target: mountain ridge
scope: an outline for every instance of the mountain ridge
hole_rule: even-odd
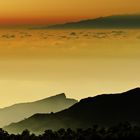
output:
[[[0,109],[0,126],[8,125],[9,123],[16,122],[20,121],[20,120],[30,116],[36,113],[42,113],[57,112],[69,107],[77,102],[77,100],[68,98],[67,99],[66,95],[63,93],[56,95],[46,98],[32,102],[22,103],[15,104],[11,106]]]
[[[50,98],[54,98],[58,96],[61,97],[59,96],[66,98],[66,97],[65,93],[62,93],[55,95],[41,99],[34,101],[29,102],[31,101],[27,102],[16,103],[5,107],[0,108],[0,110],[8,108],[14,106],[18,105],[27,104],[39,102],[44,100],[45,102],[45,100]]]
[[[70,128],[74,129],[81,128],[88,128],[93,126],[91,125],[97,124],[101,126],[108,126],[117,124],[123,122],[127,121],[131,123],[140,125],[140,113],[139,109],[140,105],[139,99],[140,101],[140,88],[136,88],[122,93],[110,94],[106,94],[100,95],[93,97],[91,97],[84,99],[70,107],[69,108],[59,112],[47,114],[36,114],[28,118],[17,123],[13,123],[10,125],[3,128],[9,132],[16,133],[21,132],[25,129],[29,129],[31,132],[40,133],[47,129],[57,130],[61,128],[66,128],[64,129]]]

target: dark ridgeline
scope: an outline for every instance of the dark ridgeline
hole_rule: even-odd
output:
[[[100,29],[101,28],[106,29],[104,28],[111,29],[109,28],[121,29],[119,28],[124,29],[134,28],[135,29],[140,28],[140,14],[134,15],[136,14],[132,15],[134,14],[130,15],[118,15],[103,17],[101,17],[94,19],[83,20],[78,22],[73,22],[62,24],[51,25],[47,27],[46,26],[42,27],[36,27],[39,29],[47,29],[45,28],[50,29],[84,29],[82,28],[89,29],[87,28],[91,29],[98,28]]]
[[[8,125],[13,122],[17,122],[24,119],[25,118],[32,116],[33,114],[40,113],[44,113],[57,112],[65,109],[68,108],[77,102],[75,99],[71,99],[67,98],[66,97],[64,93],[60,94],[58,94],[58,95],[47,98],[33,102],[27,103],[23,103],[17,104],[4,108],[0,109],[0,127],[2,127],[6,125]]]
[[[56,131],[54,130],[58,130],[61,128],[67,129],[70,128],[75,131],[78,128],[85,129],[92,128],[93,124],[97,124],[100,126],[105,128],[125,122],[129,122],[132,126],[136,125],[140,125],[140,108],[139,110],[140,104],[140,88],[137,88],[132,90],[119,94],[121,93],[115,94],[108,94],[100,95],[93,97],[83,99],[78,103],[75,104],[71,107],[65,110],[56,113],[44,114],[36,114],[27,119],[24,120],[17,123],[12,123],[11,125],[4,127],[4,129],[11,133],[16,133],[21,132],[25,129],[29,129],[32,132],[36,133],[36,134],[44,132],[46,130],[50,129]]]

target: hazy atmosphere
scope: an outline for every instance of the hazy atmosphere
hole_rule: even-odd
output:
[[[120,92],[135,87],[139,87],[140,55],[140,51],[139,47],[140,39],[140,35],[139,30],[75,30],[31,30],[11,29],[9,30],[1,30],[0,35],[0,83],[1,88],[0,89],[1,96],[0,100],[1,104],[0,105],[1,107],[20,102],[32,101],[60,93],[65,92],[68,97],[79,99],[89,96],[92,96],[103,93]]]
[[[68,97],[74,98],[79,100],[88,96],[92,96],[103,93],[121,92],[128,89],[139,86],[139,76],[140,66],[139,62],[140,58],[140,51],[139,47],[140,39],[140,35],[139,30],[133,29],[109,29],[85,29],[72,29],[64,30],[60,28],[59,30],[49,29],[31,29],[32,25],[48,25],[82,20],[85,19],[91,19],[113,15],[132,15],[132,21],[134,15],[139,15],[140,11],[139,12],[140,6],[138,0],[116,0],[118,1],[110,0],[72,0],[68,2],[64,0],[34,0],[27,1],[29,0],[20,1],[16,0],[10,1],[6,0],[0,2],[0,23],[1,27],[0,34],[0,89],[1,96],[0,101],[1,102],[0,107],[4,107],[15,103],[32,101],[44,98],[64,92],[66,93]],[[7,25],[12,27],[7,29]],[[22,24],[22,28],[18,26]]]
[[[139,0],[72,0],[68,1],[64,0],[1,0],[0,3],[0,140],[94,140],[101,140],[140,139],[140,61],[140,7]]]

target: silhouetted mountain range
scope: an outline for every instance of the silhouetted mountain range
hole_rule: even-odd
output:
[[[83,20],[78,22],[73,22],[62,24],[50,25],[52,26],[46,27],[41,27],[43,30],[43,28],[46,29],[44,28],[51,29],[79,29],[77,28],[81,29],[85,28],[86,29],[97,28],[101,29],[99,28],[113,28],[117,29],[122,28],[140,28],[140,14],[136,15],[117,15],[113,16],[101,17],[94,19]]]
[[[65,109],[71,106],[77,102],[76,100],[67,98],[66,97],[64,93],[61,94],[47,98],[38,101],[27,103],[23,103],[12,105],[12,106],[0,109],[0,127],[2,127],[9,124],[13,122],[17,122],[24,119],[25,118],[32,116],[33,114],[40,113],[44,113],[57,112]]]
[[[38,133],[40,133],[47,129],[57,130],[61,128],[70,128],[74,129],[79,128],[86,128],[84,129],[91,127],[95,124],[99,124],[98,125],[107,127],[111,125],[111,126],[119,123],[128,121],[129,123],[140,125],[140,108],[139,110],[140,104],[140,88],[137,88],[123,93],[113,94],[108,94],[100,95],[93,97],[91,97],[84,99],[65,110],[56,113],[44,114],[36,114],[27,119],[24,120],[17,123],[13,123],[10,125],[3,128],[9,132],[15,133],[23,131],[24,129],[28,129],[33,132]]]

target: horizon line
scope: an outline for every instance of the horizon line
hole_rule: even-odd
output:
[[[51,23],[47,23],[46,20],[47,20],[46,18],[42,19],[41,20],[39,24],[39,22],[37,23],[29,21],[26,22],[26,21],[22,23],[23,22],[18,21],[17,23],[14,21],[13,21],[10,23],[1,23],[0,21],[0,28],[11,27],[18,27],[16,28],[21,27],[26,27],[30,26],[28,27],[34,26],[34,27],[38,26],[36,27],[41,26],[49,26],[61,24],[74,23],[82,21],[90,20],[94,20],[95,19],[108,17],[115,16],[140,16],[140,13],[134,13],[128,14],[130,13],[126,13],[124,14],[117,14],[104,16],[100,16],[88,18],[84,18],[78,19],[79,18],[75,19],[66,21]],[[38,20],[38,18],[34,18],[34,21]],[[20,20],[22,19],[23,20],[21,17]],[[7,18],[6,20],[8,20]],[[44,23],[43,21],[44,19]]]

